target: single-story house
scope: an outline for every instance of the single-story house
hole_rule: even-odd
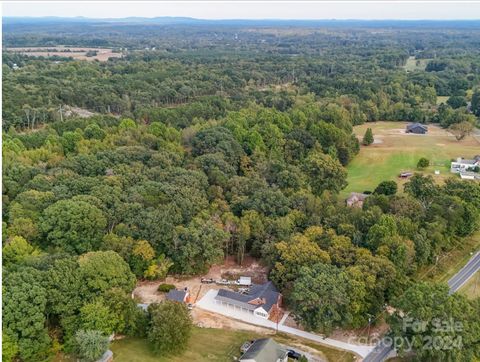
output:
[[[451,172],[454,173],[461,173],[466,172],[476,167],[480,167],[480,155],[476,155],[473,159],[466,159],[459,157],[456,161],[452,162],[451,163]]]
[[[282,299],[282,295],[277,290],[271,281],[264,284],[252,284],[248,293],[244,294],[224,289],[220,289],[215,297],[215,302],[219,304],[225,304],[231,306],[235,309],[243,310],[261,318],[269,319],[271,315],[279,309]]]
[[[359,208],[363,207],[363,204],[365,200],[369,195],[367,194],[352,192],[346,200],[346,205],[349,207],[359,207]]]
[[[428,131],[428,127],[422,124],[418,123],[413,123],[406,126],[406,133],[422,134],[426,134]]]
[[[172,301],[176,301],[182,303],[188,303],[189,293],[186,287],[184,290],[181,290],[173,289],[168,292],[166,296],[166,299]]]
[[[258,339],[253,342],[244,354],[240,357],[239,361],[244,362],[286,362],[288,359],[288,351],[277,343],[271,338],[261,338],[263,339]]]

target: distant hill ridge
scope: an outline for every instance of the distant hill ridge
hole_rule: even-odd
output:
[[[73,17],[60,17],[51,16],[47,17],[2,17],[3,25],[28,24],[32,25],[37,24],[68,23],[98,23],[141,24],[171,25],[175,24],[184,25],[218,25],[273,26],[354,26],[381,27],[390,26],[397,27],[413,26],[426,27],[442,27],[446,25],[450,27],[480,27],[480,19],[476,20],[371,20],[349,19],[202,19],[187,17],[151,17],[101,18]]]

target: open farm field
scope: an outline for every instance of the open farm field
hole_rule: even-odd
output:
[[[342,193],[346,195],[351,192],[362,192],[368,190],[372,191],[383,180],[396,180],[401,187],[406,181],[398,178],[399,173],[403,171],[419,172],[431,175],[440,182],[449,177],[458,177],[450,173],[450,160],[459,157],[468,158],[480,153],[480,142],[471,135],[458,142],[452,134],[435,125],[429,125],[429,131],[426,135],[406,134],[405,129],[407,122],[375,122],[354,127],[354,132],[361,140],[367,128],[372,128],[375,140],[373,144],[367,147],[361,146],[360,152],[347,167],[348,173],[348,186]],[[430,160],[430,167],[422,171],[416,170],[416,164],[421,157],[425,157]],[[439,170],[441,175],[434,175],[434,170]]]
[[[83,60],[94,61],[92,60],[106,61],[110,58],[117,58],[122,57],[122,53],[113,52],[112,49],[104,48],[73,47],[58,46],[56,47],[12,47],[6,48],[6,52],[14,52],[37,57],[41,56],[46,57],[51,57],[55,56],[62,57],[71,57],[76,60]],[[90,51],[91,56],[87,55]]]

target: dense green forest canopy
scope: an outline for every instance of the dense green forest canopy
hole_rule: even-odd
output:
[[[318,28],[293,26],[273,27],[258,27],[207,25],[186,26],[182,25],[88,24],[52,24],[28,25],[21,24],[4,25],[4,46],[53,46],[58,45],[111,47],[125,53],[125,57],[104,62],[86,62],[63,58],[54,61],[43,58],[37,59],[16,53],[4,52],[3,113],[3,127],[30,127],[35,124],[53,121],[61,117],[59,107],[66,105],[81,107],[97,112],[118,114],[146,120],[165,120],[169,108],[185,103],[197,108],[192,112],[198,117],[209,118],[226,109],[239,109],[252,101],[284,111],[292,106],[294,95],[311,93],[318,99],[339,104],[353,113],[353,124],[374,120],[440,121],[436,107],[437,96],[465,96],[479,84],[480,25],[466,29],[445,22],[447,29],[439,31],[438,27],[422,25],[384,27],[364,25],[323,26]],[[429,61],[424,70],[406,72],[404,66],[410,56]],[[445,123],[456,123],[462,115],[454,114]],[[212,97],[218,97],[221,104],[210,105]],[[460,99],[459,106],[455,113],[467,107]],[[277,85],[284,85],[281,91],[273,91]],[[163,119],[157,118],[160,106]],[[79,36],[79,26],[84,30]],[[12,70],[14,63],[19,69]],[[188,123],[193,121],[191,114]]]
[[[201,274],[230,254],[241,263],[247,253],[260,259],[269,267],[271,280],[282,290],[286,304],[305,328],[328,333],[336,327],[362,327],[368,323],[368,315],[377,315],[414,283],[417,269],[435,262],[437,256],[461,244],[463,239],[478,230],[480,223],[480,184],[451,179],[438,186],[431,177],[414,175],[401,191],[382,183],[365,201],[363,208],[348,208],[338,194],[346,185],[346,166],[359,151],[359,142],[352,132],[353,125],[382,119],[437,122],[446,127],[459,122],[477,123],[475,114],[480,106],[478,89],[480,64],[478,29],[374,29],[247,28],[155,28],[163,37],[137,26],[134,30],[117,29],[132,35],[126,40],[107,31],[78,35],[68,23],[55,32],[45,24],[39,32],[5,30],[6,45],[56,45],[61,43],[129,47],[137,43],[157,50],[130,49],[123,58],[104,62],[40,59],[4,52],[3,167],[3,316],[4,350],[26,361],[42,361],[61,349],[79,356],[97,356],[106,345],[104,337],[114,333],[148,337],[157,350],[171,350],[160,342],[172,333],[163,321],[176,314],[186,333],[171,338],[185,344],[190,323],[187,311],[175,306],[151,307],[145,314],[129,296],[137,279],[163,279],[168,273]],[[63,115],[58,107],[77,106],[99,113],[87,118]],[[431,59],[425,69],[408,72],[403,67],[409,57]],[[437,106],[437,95],[464,97],[465,101]],[[471,355],[474,348],[466,347],[465,354]]]

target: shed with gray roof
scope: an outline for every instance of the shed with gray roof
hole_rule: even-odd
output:
[[[186,303],[188,298],[189,294],[187,290],[181,290],[171,289],[166,296],[166,299],[171,301],[175,301],[183,303]]]

